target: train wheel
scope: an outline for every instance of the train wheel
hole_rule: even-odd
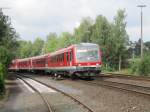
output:
[[[77,78],[78,77],[74,74],[72,74],[71,77],[72,80],[76,80]]]

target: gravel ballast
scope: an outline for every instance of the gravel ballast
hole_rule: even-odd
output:
[[[97,112],[149,112],[150,110],[150,97],[146,96],[138,95],[140,94],[134,94],[126,91],[116,90],[118,89],[109,88],[101,86],[88,85],[84,83],[81,83],[84,81],[78,81],[80,80],[73,81],[69,79],[62,80],[60,81],[54,80],[49,77],[45,76],[41,77],[33,77],[45,83],[55,87],[63,90],[63,91],[68,93],[70,94],[81,101],[82,102],[90,107]],[[74,92],[69,92],[65,89],[67,88],[70,90],[76,91]],[[60,87],[61,85],[61,88]]]

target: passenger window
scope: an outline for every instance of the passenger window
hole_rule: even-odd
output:
[[[70,61],[72,61],[73,54],[71,50],[70,55]]]
[[[69,53],[68,52],[66,53],[67,57],[67,61],[69,61]]]

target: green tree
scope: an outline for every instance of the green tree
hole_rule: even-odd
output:
[[[22,47],[21,53],[21,57],[24,58],[32,56],[32,48],[33,50],[32,46],[32,42],[30,41],[29,41],[25,42],[25,43]]]
[[[13,29],[11,25],[10,18],[9,17],[4,15],[2,11],[0,11],[0,46],[5,46],[7,49],[8,50],[12,51],[10,52],[14,54],[14,53],[16,50],[16,49],[18,46],[17,40],[18,36],[14,28]]]
[[[33,56],[32,51],[33,47],[32,49],[33,46],[31,41],[25,41],[21,40],[20,42],[19,40],[19,47],[17,51],[17,56],[15,57],[20,58],[24,58]]]
[[[4,64],[0,63],[0,95],[4,92],[5,88],[5,83],[4,85],[5,81],[4,83],[5,78],[4,75],[5,77],[6,71],[5,72],[6,68],[5,68]]]
[[[6,66],[9,64],[10,57],[9,56],[8,50],[3,46],[0,46],[0,60],[1,64],[2,64]]]
[[[4,91],[4,81],[6,73],[8,66],[9,63],[11,59],[15,56],[17,47],[18,47],[18,43],[17,40],[18,36],[15,30],[13,29],[15,28],[12,28],[10,19],[9,17],[4,15],[1,9],[0,12],[0,92]]]
[[[114,53],[116,55],[116,59],[113,61],[117,61],[116,65],[119,65],[119,71],[121,68],[121,64],[122,64],[124,60],[122,60],[126,58],[124,57],[126,53],[125,54],[126,50],[126,46],[128,45],[129,40],[126,30],[126,23],[125,19],[126,17],[125,10],[118,10],[117,14],[114,18],[114,22],[112,31],[113,39],[114,39],[116,44],[111,45],[114,47],[115,50]]]
[[[146,42],[144,44],[144,52],[145,54],[150,55],[150,41]]]
[[[14,58],[15,54],[16,54],[16,50],[18,46],[18,41],[17,43],[18,36],[14,28],[12,28],[10,19],[9,17],[4,15],[2,11],[0,9],[0,49],[1,53],[0,55],[2,56],[0,60],[1,63],[5,65],[3,66],[8,66],[9,63],[12,58]]]
[[[56,34],[57,33],[50,33],[47,37],[44,47],[42,52],[45,53],[47,53],[55,51],[58,47],[58,41],[59,43],[58,38]]]
[[[68,32],[63,32],[58,39],[59,39],[58,48],[63,48],[68,46],[72,44],[75,44],[75,39],[72,34],[71,34]]]
[[[44,45],[44,41],[40,38],[35,38],[37,39],[33,42],[32,47],[32,56],[40,55],[42,53],[43,45]]]
[[[92,27],[92,34],[91,39],[93,43],[95,43],[99,44],[101,49],[103,53],[103,58],[102,56],[103,60],[103,63],[107,65],[108,65],[108,64],[110,60],[109,60],[111,56],[112,45],[111,47],[110,42],[111,30],[111,26],[110,24],[104,16],[100,15],[98,16],[97,16],[96,20],[93,26]]]
[[[76,39],[77,44],[78,43],[83,42],[91,42],[91,38],[90,40],[91,34],[91,29],[93,22],[93,20],[89,17],[85,17],[87,18],[83,18],[83,20],[82,20],[80,25],[77,29],[76,27],[74,35]]]

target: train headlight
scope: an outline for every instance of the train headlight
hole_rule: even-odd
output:
[[[98,66],[100,64],[97,63],[96,65]]]

